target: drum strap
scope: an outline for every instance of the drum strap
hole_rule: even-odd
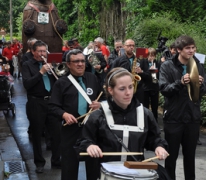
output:
[[[92,104],[92,103],[89,97],[83,89],[71,74],[68,76],[68,78],[77,89],[88,103],[91,104]]]
[[[141,105],[137,107],[137,126],[122,125],[118,125],[114,123],[114,120],[110,108],[109,110],[109,106],[107,102],[108,101],[104,101],[100,103],[104,111],[105,117],[106,115],[106,120],[108,125],[111,130],[119,130],[123,131],[123,142],[127,148],[128,146],[129,136],[129,132],[144,132],[144,112],[142,104]],[[121,156],[121,161],[126,161],[126,156]],[[122,152],[125,152],[126,150],[123,146],[122,148]]]

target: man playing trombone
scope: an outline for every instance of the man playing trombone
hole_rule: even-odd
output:
[[[77,49],[73,49],[67,54],[66,58],[66,62],[70,72],[69,77],[65,76],[57,80],[53,87],[53,89],[49,106],[50,110],[50,114],[54,116],[61,121],[62,121],[63,125],[61,131],[61,163],[62,169],[61,176],[61,180],[69,180],[67,179],[78,180],[78,172],[79,160],[76,155],[75,151],[73,147],[76,141],[80,135],[82,128],[82,122],[84,118],[80,118],[79,121],[77,117],[85,114],[90,109],[94,110],[100,108],[100,102],[95,101],[98,96],[100,92],[100,88],[96,76],[91,73],[85,71],[85,58],[82,52]],[[86,160],[87,180],[93,180],[95,176],[94,169],[97,167],[95,163],[97,161],[94,159]]]
[[[30,121],[32,136],[33,149],[34,157],[34,162],[36,166],[36,173],[43,173],[43,169],[46,162],[42,155],[41,140],[42,135],[46,127],[47,129],[48,120],[47,116],[48,112],[48,103],[50,99],[51,94],[51,90],[55,80],[54,76],[52,74],[46,73],[50,70],[49,65],[44,63],[42,57],[46,58],[47,54],[47,46],[43,41],[37,40],[33,45],[31,50],[33,55],[33,57],[24,63],[22,68],[22,72],[23,84],[27,92],[27,96],[28,100],[27,105],[27,116]]]

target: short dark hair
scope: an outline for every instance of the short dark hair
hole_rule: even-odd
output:
[[[34,51],[36,51],[37,47],[43,46],[47,47],[47,44],[40,40],[38,40],[33,44],[32,49]]]
[[[66,62],[70,62],[71,58],[71,55],[83,54],[84,53],[80,50],[78,49],[75,49],[71,50],[67,53],[66,58]]]
[[[175,46],[176,48],[181,50],[186,46],[191,45],[195,45],[195,42],[193,38],[189,36],[185,35],[181,35],[181,36],[177,38],[175,42]]]
[[[176,49],[175,44],[175,42],[174,42],[170,45],[170,49],[174,49],[172,48]]]

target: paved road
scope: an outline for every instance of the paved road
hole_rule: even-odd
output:
[[[28,136],[27,131],[28,125],[28,121],[26,117],[25,112],[26,94],[24,89],[22,85],[22,79],[16,79],[14,86],[14,95],[12,100],[16,105],[16,116],[12,117],[11,113],[7,116],[7,120],[9,124],[14,137],[21,153],[22,158],[26,165],[30,180],[56,180],[60,179],[60,170],[55,170],[50,168],[50,162],[51,152],[46,150],[44,139],[42,139],[42,143],[43,153],[46,160],[45,172],[42,174],[35,174],[35,167],[33,163],[32,142],[30,142]],[[196,172],[197,180],[206,180],[206,173],[205,169],[206,165],[206,134],[202,133],[200,135],[200,140],[204,143],[200,146],[197,146],[196,165]],[[182,161],[181,149],[180,151],[179,158],[177,162],[177,180],[184,180]],[[79,172],[79,180],[85,180],[85,172],[84,163],[81,162]],[[147,152],[146,156],[150,157],[154,156],[153,152]],[[162,121],[160,117],[159,124],[162,128]],[[160,164],[164,165],[164,161],[161,161]],[[22,180],[26,180],[26,178],[18,178]],[[0,144],[1,146],[1,141]],[[19,151],[17,154],[18,155]]]

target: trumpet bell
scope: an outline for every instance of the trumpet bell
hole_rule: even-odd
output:
[[[199,74],[195,60],[192,58],[190,58],[187,65],[187,73],[191,74],[190,75],[190,82],[191,83],[187,84],[188,93],[191,101],[196,102],[199,100],[199,86],[200,88],[199,81]]]

